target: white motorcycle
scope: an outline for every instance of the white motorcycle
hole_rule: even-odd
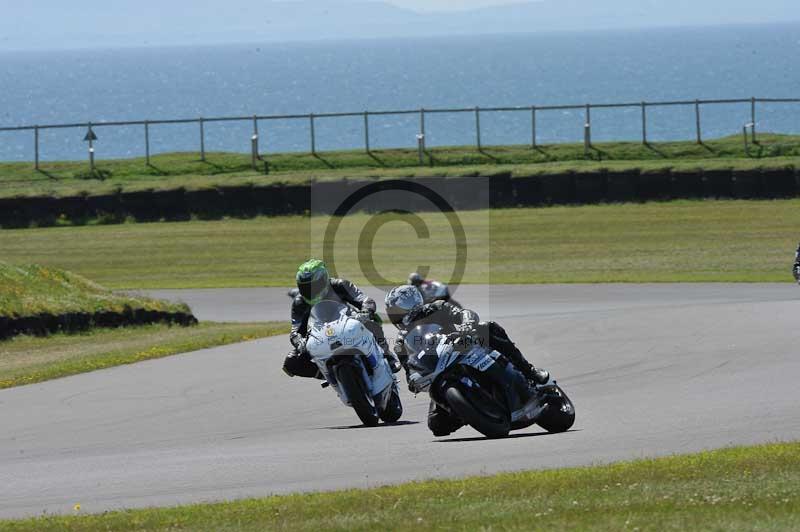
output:
[[[354,315],[354,311],[346,305],[335,301],[322,301],[312,308],[308,324],[309,331],[306,348],[326,380],[322,387],[332,386],[345,405],[353,408],[364,425],[375,426],[382,420],[387,423],[393,423],[399,420],[403,412],[397,380],[384,356],[383,350],[373,335]]]
[[[486,436],[492,438],[506,437],[511,430],[518,430],[536,424],[551,433],[564,432],[571,428],[575,419],[574,405],[557,383],[552,379],[544,385],[532,386],[518,370],[500,354],[475,342],[455,342],[447,336],[439,334],[440,328],[434,324],[416,327],[405,339],[408,354],[409,388],[412,393],[427,392],[435,403]]]

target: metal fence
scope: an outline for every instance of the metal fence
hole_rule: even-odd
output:
[[[594,104],[498,107],[449,108],[402,110],[280,115],[263,115],[155,120],[113,121],[0,127],[0,132],[17,132],[28,131],[33,134],[34,164],[37,170],[40,165],[40,132],[46,130],[76,128],[87,128],[84,139],[87,143],[89,163],[94,169],[95,159],[94,143],[97,139],[94,129],[120,127],[141,126],[144,143],[144,155],[149,165],[151,154],[150,132],[153,127],[171,124],[197,124],[198,146],[201,161],[206,159],[206,124],[222,122],[252,122],[252,133],[248,146],[254,168],[264,155],[259,149],[259,128],[275,120],[294,120],[307,123],[309,133],[309,153],[316,155],[318,143],[316,128],[317,121],[327,119],[363,117],[363,147],[368,154],[372,151],[370,140],[370,117],[397,115],[419,115],[419,131],[416,136],[421,165],[426,148],[426,116],[437,114],[458,114],[469,113],[474,115],[475,146],[479,151],[485,147],[481,135],[481,116],[486,113],[499,112],[515,112],[530,114],[530,138],[523,142],[533,148],[539,147],[538,138],[537,120],[542,112],[584,110],[585,118],[583,126],[584,145],[588,152],[592,144],[592,110],[607,109],[641,109],[641,142],[649,145],[648,130],[648,109],[663,107],[687,106],[693,108],[696,143],[703,143],[702,110],[704,106],[728,104],[750,104],[750,112],[743,126],[746,140],[756,141],[757,114],[759,105],[800,103],[800,98],[753,98],[746,99],[718,99]]]

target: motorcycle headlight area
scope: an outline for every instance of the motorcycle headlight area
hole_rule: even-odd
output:
[[[409,357],[408,362],[409,368],[416,371],[422,375],[426,375],[435,372],[438,364],[439,358],[435,351],[429,352],[424,350]]]

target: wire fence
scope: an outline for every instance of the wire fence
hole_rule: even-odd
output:
[[[487,146],[482,137],[481,117],[489,113],[527,113],[530,119],[530,138],[518,142],[537,149],[541,132],[539,121],[543,113],[558,111],[582,111],[584,115],[583,140],[587,150],[592,146],[592,110],[639,109],[641,117],[641,142],[648,145],[651,141],[649,135],[648,110],[657,108],[690,107],[694,120],[695,141],[703,144],[703,107],[716,105],[749,104],[750,108],[749,116],[743,117],[742,127],[745,134],[745,141],[757,142],[756,127],[759,109],[765,105],[792,104],[800,103],[800,98],[751,98],[742,99],[707,99],[643,102],[501,107],[446,108],[403,110],[393,110],[307,114],[236,116],[151,120],[113,121],[16,126],[12,127],[0,127],[0,132],[31,132],[33,136],[33,159],[36,170],[40,167],[42,146],[41,131],[85,128],[84,140],[88,147],[87,152],[90,165],[94,170],[95,160],[95,142],[99,141],[95,129],[139,126],[144,140],[144,155],[149,165],[152,151],[151,130],[157,126],[183,124],[197,124],[197,145],[201,161],[206,159],[206,125],[211,123],[230,122],[251,122],[253,134],[242,144],[251,155],[254,168],[265,157],[259,146],[260,130],[269,129],[269,121],[296,121],[309,130],[308,151],[315,156],[318,152],[319,142],[318,125],[321,120],[349,118],[363,119],[363,149],[369,154],[372,150],[370,128],[370,117],[418,115],[418,131],[416,138],[421,164],[427,147],[426,117],[445,114],[469,114],[474,116],[474,144],[479,151]]]

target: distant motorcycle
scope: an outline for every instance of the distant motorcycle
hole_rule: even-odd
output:
[[[795,262],[793,268],[793,275],[796,281],[800,285],[800,246],[798,246],[795,257]]]
[[[554,379],[543,385],[531,385],[520,372],[499,353],[473,342],[466,345],[440,333],[440,328],[434,324],[416,327],[406,338],[406,346],[411,354],[408,359],[409,389],[414,393],[427,391],[434,402],[489,438],[503,438],[512,430],[519,430],[535,424],[552,433],[565,432],[571,428],[575,419],[574,405]]]
[[[399,420],[403,411],[397,382],[381,347],[371,332],[358,320],[355,311],[346,305],[333,301],[321,301],[312,308],[308,324],[309,331],[306,348],[326,380],[322,387],[332,387],[346,406],[352,407],[365,426],[376,426],[381,419],[389,424]]]
[[[460,303],[452,298],[447,284],[432,280],[426,280],[416,285],[416,286],[422,295],[423,299],[426,304],[439,300],[448,302],[460,308],[463,308]]]

